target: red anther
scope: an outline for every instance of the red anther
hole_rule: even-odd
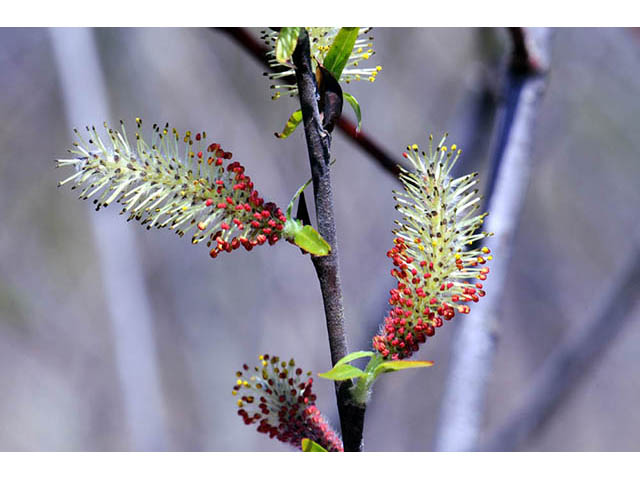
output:
[[[206,226],[204,222],[200,222],[197,224],[197,228],[202,231],[203,230],[207,227]]]
[[[275,228],[279,231],[282,231],[284,228],[284,224],[277,224]]]
[[[205,203],[206,206],[209,207],[213,204],[213,200],[211,199],[207,199]]]
[[[261,245],[265,243],[267,241],[267,237],[265,235],[261,234],[260,234],[256,236],[256,240],[259,245]]]
[[[241,221],[239,219],[235,218],[232,219],[232,220],[235,225],[237,226],[241,224]]]
[[[487,277],[485,276],[487,275],[481,274],[477,276],[479,277],[478,278],[481,280],[485,281]]]
[[[224,230],[228,230],[230,227],[226,222],[222,222],[220,226],[220,228]]]
[[[219,186],[224,186],[224,181],[222,180],[217,180],[216,179],[215,184]]]
[[[238,239],[234,237],[231,243],[232,249],[237,249],[240,245],[240,243]]]
[[[432,278],[430,277],[432,276],[431,273],[426,273],[422,276],[426,279]]]
[[[452,294],[451,300],[454,302],[458,302],[459,300],[459,296],[455,294],[453,296]]]
[[[227,208],[227,204],[223,202],[219,203],[217,205],[218,210],[219,209],[225,209]]]
[[[434,335],[435,333],[435,329],[432,325],[428,324],[425,328],[425,334],[429,337]]]
[[[406,159],[408,159],[408,154],[405,152],[403,152],[403,157]]]
[[[446,284],[441,284],[440,288],[439,289],[440,291],[444,291],[446,286],[444,285]]]
[[[221,166],[223,163],[223,162],[222,158],[217,158],[215,162],[216,167],[217,166]]]
[[[251,222],[251,226],[254,228],[258,228],[260,227],[260,223],[258,221],[254,220]]]
[[[452,282],[448,282],[450,283],[447,283],[446,287],[447,289],[451,289],[452,288],[454,284]]]
[[[433,270],[434,266],[433,262],[429,262],[429,269],[432,270]]]
[[[224,158],[227,159],[231,159],[232,157],[232,153],[230,152],[225,152],[224,154]]]
[[[490,271],[489,267],[483,267],[480,271],[481,274],[488,274]]]
[[[198,158],[201,159],[202,159],[203,155],[203,152],[201,151],[200,150],[197,154]]]
[[[483,286],[483,284],[479,282],[475,284],[476,288],[481,289]]]
[[[211,143],[207,148],[208,153],[209,152],[213,152],[217,150],[219,148],[219,144],[215,143]]]
[[[267,222],[270,227],[275,228],[276,224],[277,224],[275,220],[271,219]]]
[[[428,302],[432,305],[435,305],[437,303],[437,299],[434,297]]]
[[[246,187],[245,183],[242,183],[242,182],[232,186],[233,190],[244,190]]]
[[[486,292],[482,290],[480,290],[479,289],[478,294],[480,297],[484,297],[486,294]]]
[[[209,254],[211,257],[212,258],[216,258],[218,253],[216,250],[216,248],[214,248],[210,250]]]
[[[253,217],[257,220],[262,220],[262,217],[260,213],[257,212],[253,214]]]
[[[263,233],[267,235],[271,234],[272,230],[272,229],[267,227],[262,229]]]
[[[264,210],[261,212],[261,216],[266,219],[267,218],[269,218],[271,214],[268,210]]]

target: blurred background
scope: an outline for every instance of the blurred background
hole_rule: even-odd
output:
[[[68,117],[69,92],[63,93],[64,57],[54,46],[55,33],[46,29],[0,29],[0,291],[0,450],[145,450],[290,451],[287,447],[243,425],[231,395],[235,370],[266,352],[294,358],[305,369],[324,372],[331,366],[318,281],[309,258],[285,243],[209,258],[207,250],[167,231],[149,231],[118,216],[117,206],[96,212],[66,187],[55,187],[69,172],[54,169],[54,159],[64,158],[72,140]],[[498,346],[489,386],[482,436],[485,440],[510,415],[546,357],[593,317],[599,300],[631,258],[640,201],[640,138],[636,128],[640,104],[640,36],[631,29],[556,29],[552,35],[548,85],[540,104],[533,140],[533,169],[515,239],[498,324]],[[80,85],[72,94],[91,103],[95,70],[102,71],[107,104],[96,106],[96,116],[82,121],[98,124],[124,119],[133,131],[134,117],[142,117],[147,125],[168,121],[180,130],[203,130],[244,164],[263,197],[285,207],[294,191],[311,176],[302,129],[283,141],[274,137],[297,106],[297,98],[273,100],[262,67],[226,33],[212,29],[92,29],[99,65],[66,73]],[[426,145],[427,134],[449,132],[451,141],[462,145],[461,169],[486,171],[495,141],[495,110],[501,100],[503,68],[510,49],[508,33],[500,29],[439,29],[375,28],[375,63],[384,66],[375,84],[357,83],[346,89],[361,101],[364,131],[398,159],[407,143]],[[337,160],[332,170],[348,336],[351,350],[366,349],[384,316],[391,282],[389,258],[395,212],[391,192],[399,183],[343,134],[335,132],[331,151]],[[517,448],[530,451],[639,450],[640,416],[636,411],[640,390],[640,323],[630,320],[544,425]],[[437,363],[432,369],[399,373],[379,381],[365,423],[365,448],[370,451],[427,451],[433,448],[456,324],[468,319],[456,317],[417,356]],[[104,259],[105,244],[114,245],[110,228],[99,230],[94,216],[127,232],[135,249]],[[316,379],[319,409],[338,427],[333,384]],[[114,311],[126,312],[132,302],[140,302],[141,315],[125,315],[126,324],[113,322]],[[107,275],[135,285],[118,294],[106,283]]]

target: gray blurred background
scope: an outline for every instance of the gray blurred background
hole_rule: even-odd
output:
[[[158,442],[135,441],[116,353],[120,339],[109,318],[98,250],[89,216],[117,216],[117,206],[95,213],[68,188],[55,188],[66,172],[54,169],[54,159],[63,158],[71,140],[50,33],[42,29],[0,29],[0,418],[0,450],[291,450],[242,424],[230,393],[238,367],[265,352],[294,357],[305,370],[327,371],[330,360],[320,292],[311,261],[286,243],[209,258],[205,246],[195,247],[168,231],[147,231],[135,223],[125,224],[135,238],[150,308],[152,348],[135,351],[130,362],[150,362],[135,356],[151,353],[158,398],[148,398],[144,429],[160,432]],[[640,35],[629,29],[557,29],[552,37],[550,75],[535,130],[532,177],[518,231],[502,307],[497,355],[488,391],[484,436],[504,421],[546,356],[587,320],[619,269],[628,261],[640,202],[637,121],[640,108]],[[181,130],[203,130],[244,164],[264,197],[285,207],[294,191],[310,176],[302,130],[283,141],[273,137],[297,105],[297,99],[272,100],[262,68],[224,33],[205,29],[98,29],[94,32],[113,122],[143,117],[147,125],[168,121]],[[348,89],[362,104],[364,130],[398,159],[407,143],[426,145],[427,132],[448,133],[465,150],[465,140],[482,135],[461,158],[462,168],[485,170],[493,142],[491,116],[479,124],[469,123],[482,88],[500,92],[499,65],[508,53],[508,38],[502,30],[375,28],[375,62],[384,66],[375,84],[352,84]],[[351,350],[366,349],[383,316],[391,281],[386,250],[391,246],[394,208],[391,192],[398,182],[340,133],[333,134],[333,178],[348,334]],[[640,414],[636,412],[639,394],[640,325],[632,320],[544,427],[521,447],[526,450],[639,450]],[[367,450],[432,450],[451,346],[459,316],[421,351],[418,358],[437,362],[431,369],[398,373],[379,381],[366,417],[365,444]],[[319,408],[338,426],[333,385],[316,379]]]

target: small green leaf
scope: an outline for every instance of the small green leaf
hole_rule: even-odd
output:
[[[317,443],[307,438],[304,438],[301,443],[302,443],[302,451],[305,452],[328,452],[327,450]]]
[[[300,27],[283,27],[280,31],[279,35],[276,41],[275,49],[277,62],[284,63],[288,61],[296,47],[300,29]]]
[[[357,27],[342,27],[336,36],[324,60],[324,67],[332,73],[337,80],[339,80],[351,54],[358,36],[359,28]]]
[[[435,364],[431,361],[407,361],[397,360],[395,361],[386,361],[382,363],[376,368],[374,372],[374,376],[378,376],[379,374],[394,371],[412,368],[418,368],[429,367]]]
[[[296,245],[302,249],[316,256],[327,256],[331,251],[331,247],[321,235],[310,225],[306,225],[294,233],[293,240]]]
[[[357,131],[361,131],[361,110],[358,102],[356,98],[349,93],[343,92],[343,96],[346,101],[350,104],[356,116],[357,122]]]
[[[280,133],[275,133],[275,137],[282,139],[287,138],[295,130],[302,120],[302,114],[301,110],[297,110],[292,113],[287,122],[282,132]]]
[[[351,365],[347,364],[343,364],[334,366],[330,371],[320,374],[318,376],[331,380],[340,381],[364,376],[366,373],[360,369]]]
[[[337,362],[335,366],[337,366],[348,363],[359,358],[368,357],[374,356],[374,352],[370,351],[356,351],[358,352],[353,352],[345,356]]]

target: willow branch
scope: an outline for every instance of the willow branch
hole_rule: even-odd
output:
[[[339,271],[339,264],[330,169],[330,134],[323,129],[318,107],[315,74],[312,68],[309,47],[309,39],[306,30],[302,29],[293,55],[304,127],[313,181],[316,212],[319,232],[331,246],[331,253],[325,257],[311,256],[320,284],[323,300],[332,361],[333,365],[348,353],[346,338],[344,330],[344,313],[342,292]],[[350,381],[336,383],[338,408],[345,451],[360,451],[362,447],[362,433],[365,409],[349,402],[350,396],[348,389],[351,385]]]
[[[400,172],[398,165],[403,163],[388,154],[374,139],[363,131],[357,131],[355,124],[348,119],[343,115],[338,119],[337,126],[349,140],[368,154],[373,159],[377,162],[379,166],[396,178]],[[271,70],[266,58],[267,49],[265,45],[259,42],[244,28],[215,28],[230,36],[240,46],[266,69]],[[281,81],[293,80],[288,77],[284,77]]]
[[[534,125],[540,98],[544,90],[545,78],[543,74],[529,69],[523,70],[512,68],[517,62],[513,61],[508,71],[506,102],[499,134],[493,173],[486,193],[492,198],[487,208],[490,214],[484,228],[496,234],[487,243],[495,253],[491,274],[485,285],[488,294],[484,301],[475,306],[472,314],[461,323],[452,349],[452,365],[445,390],[438,434],[436,440],[436,449],[442,451],[463,451],[476,449],[479,431],[484,412],[484,400],[487,382],[492,366],[497,342],[496,325],[504,290],[513,241],[529,180],[531,168],[530,160]],[[531,43],[538,48],[537,54],[545,61],[548,57],[548,29],[527,30]],[[513,57],[522,55],[519,45],[515,43]]]

